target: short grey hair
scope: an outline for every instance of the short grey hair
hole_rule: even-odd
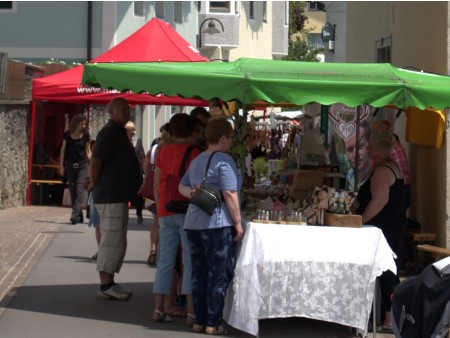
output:
[[[106,111],[110,114],[114,113],[113,112],[113,111],[119,103],[123,102],[127,104],[129,104],[127,100],[125,98],[119,97],[120,98],[115,98],[109,102],[106,106]]]
[[[372,131],[370,139],[374,144],[377,148],[382,150],[387,154],[385,155],[390,155],[393,149],[396,142],[396,140],[394,134],[390,131]]]

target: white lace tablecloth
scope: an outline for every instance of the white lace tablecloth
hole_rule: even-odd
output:
[[[258,332],[258,320],[266,318],[303,317],[337,323],[365,330],[367,325],[372,303],[375,279],[384,271],[388,269],[396,273],[394,255],[380,229],[373,227],[349,228],[283,225],[248,223],[237,263],[234,280],[227,291],[224,318],[231,326],[256,336]]]

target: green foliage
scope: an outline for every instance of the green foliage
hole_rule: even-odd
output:
[[[289,4],[289,35],[292,35],[298,32],[303,31],[305,23],[306,22],[308,18],[305,14],[305,12],[306,2],[300,1],[290,1]]]
[[[242,141],[245,139],[246,131],[246,126],[245,121],[243,117],[237,114],[232,117],[233,121],[234,127],[232,142],[230,148],[230,153],[234,159],[239,168],[244,168],[244,160],[247,153],[247,149],[246,144]]]
[[[310,49],[307,42],[307,35],[310,31],[304,28],[304,26],[308,18],[305,13],[306,2],[300,1],[289,1],[289,34],[291,37],[289,44],[288,55],[282,58],[282,60],[293,61],[315,62],[319,62],[317,54],[321,52],[321,49]],[[292,37],[295,33],[297,35],[294,40]]]
[[[80,63],[74,62],[70,63],[66,63],[65,61],[57,59],[52,58],[49,60],[38,62],[35,64],[40,65],[45,65],[56,64],[65,66],[68,68],[72,68],[82,64]]]
[[[288,55],[282,58],[282,60],[291,61],[319,62],[317,55],[319,53],[323,50],[319,49],[310,49],[306,41],[305,41],[298,36],[294,41],[290,40],[289,43]]]
[[[255,173],[255,176],[258,177],[263,176],[268,174],[268,169],[267,164],[265,158],[261,157],[259,157],[253,160],[252,168]]]

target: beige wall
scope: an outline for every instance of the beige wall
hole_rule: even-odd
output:
[[[326,21],[326,12],[322,11],[308,11],[306,7],[305,11],[305,15],[309,18],[305,24],[305,29],[311,29],[310,33],[321,33],[322,28]]]
[[[449,62],[448,53],[448,2],[429,2],[419,1],[417,2],[347,2],[346,48],[347,62],[376,62],[376,50],[375,45],[377,40],[392,36],[391,52],[393,65],[399,67],[411,67],[441,74],[447,74]],[[447,205],[450,201],[450,192],[448,179],[450,170],[447,161],[449,149],[445,145],[440,149],[414,145],[410,145],[409,151],[411,172],[413,179],[413,199],[410,211],[412,217],[416,217],[425,230],[435,231],[438,235],[438,244],[450,247],[450,225],[447,219],[449,214]],[[447,132],[445,144],[449,141]],[[396,129],[405,127],[396,125]]]
[[[241,57],[265,59],[272,59],[272,1],[267,1],[267,22],[263,22],[262,17],[261,1],[255,1],[254,6],[255,20],[247,20],[248,16],[248,2],[241,1],[239,24],[239,48],[231,49],[229,53],[229,61],[233,61]]]
[[[392,36],[392,65],[399,67],[414,67],[431,72],[446,73],[447,69],[447,55],[446,51],[447,39],[447,2],[417,2],[347,2],[347,62],[374,62],[376,53],[375,42],[383,37]]]

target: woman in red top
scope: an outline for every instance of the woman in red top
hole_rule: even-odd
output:
[[[169,122],[169,130],[170,138],[158,151],[154,176],[154,190],[160,227],[159,234],[159,257],[153,290],[155,297],[155,307],[152,319],[157,322],[171,321],[170,316],[166,314],[164,307],[164,295],[169,295],[172,284],[173,272],[180,243],[182,248],[183,277],[181,293],[186,295],[187,305],[187,324],[193,324],[191,286],[191,265],[189,248],[186,234],[183,230],[185,214],[168,211],[166,207],[168,200],[168,193],[181,196],[177,199],[186,199],[178,194],[178,184],[168,184],[169,178],[178,177],[183,159],[187,151],[191,151],[184,166],[186,170],[192,160],[200,154],[200,149],[190,146],[196,144],[201,131],[198,119],[186,114],[175,114]]]

